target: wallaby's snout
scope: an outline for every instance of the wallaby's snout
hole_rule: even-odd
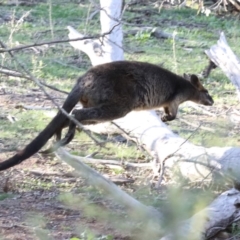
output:
[[[192,100],[200,104],[208,106],[212,106],[214,104],[214,100],[212,98],[209,94],[208,92],[203,86],[201,82],[198,77],[194,74],[190,75],[188,74],[184,74],[183,77],[187,80],[191,82],[191,83],[198,91],[195,92],[195,95],[194,95]]]
[[[204,92],[202,97],[201,104],[208,106],[212,106],[214,104],[214,100],[212,98],[209,94],[208,92]]]

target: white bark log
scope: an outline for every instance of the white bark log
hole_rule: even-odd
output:
[[[240,100],[240,61],[238,57],[236,56],[228,45],[226,38],[223,32],[221,32],[220,37],[216,45],[213,45],[210,49],[205,51],[205,52],[210,59],[219,67],[220,67],[225,74],[231,81],[236,88],[237,92],[238,99]]]
[[[179,227],[175,227],[172,233],[165,236],[160,240],[199,240],[208,239],[224,229],[231,224],[240,219],[240,192],[235,189],[231,189],[231,190],[224,192],[207,207],[194,215],[194,216],[180,224]],[[62,160],[70,165],[77,171],[76,173],[88,180],[93,186],[98,188],[108,196],[113,198],[131,212],[130,216],[135,221],[144,223],[144,231],[146,236],[150,235],[152,240],[156,237],[163,234],[162,223],[164,218],[161,213],[151,207],[147,207],[136,200],[127,194],[118,187],[98,173],[83,163],[81,158],[74,156],[59,148],[57,151],[57,156]]]
[[[167,157],[165,161],[165,167],[172,169],[176,167],[179,169],[183,177],[188,179],[191,181],[201,181],[204,179],[210,181],[220,181],[219,174],[223,176],[227,176],[231,175],[232,178],[239,178],[240,166],[240,161],[238,161],[240,154],[240,148],[228,147],[223,148],[217,147],[206,148],[192,144],[184,139],[175,134],[168,128],[166,124],[161,121],[154,111],[141,111],[137,112],[132,112],[123,118],[113,121],[127,132],[129,132],[132,137],[137,139],[140,144],[145,145],[149,152],[154,152],[160,161],[164,161]],[[100,133],[113,133],[118,131],[114,126],[108,123],[91,126],[91,130]]]
[[[163,217],[161,213],[152,207],[149,207],[145,205],[133,198],[125,192],[123,191],[113,183],[104,177],[93,169],[86,165],[81,161],[82,159],[70,154],[63,149],[59,148],[56,153],[59,158],[74,168],[76,172],[80,177],[84,177],[88,182],[102,191],[105,195],[114,199],[119,203],[123,205],[128,211],[130,217],[136,222],[141,222],[144,226],[145,230],[148,231],[150,236],[154,236],[153,239],[156,239],[163,234],[163,230],[160,228]]]
[[[206,208],[199,212],[189,219],[183,223],[179,229],[172,234],[170,234],[160,239],[163,240],[177,240],[175,239],[182,240],[199,240],[208,239],[216,235],[219,231],[224,230],[227,226],[240,219],[240,213],[239,209],[240,205],[240,192],[234,188],[230,190],[223,193],[216,199]]]

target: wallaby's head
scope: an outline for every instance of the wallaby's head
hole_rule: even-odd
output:
[[[183,77],[187,80],[195,87],[197,91],[195,95],[193,95],[193,97],[192,101],[193,101],[200,104],[209,106],[213,105],[214,102],[212,98],[209,94],[207,89],[204,88],[199,79],[196,75],[192,74],[193,75],[189,75],[184,73]]]

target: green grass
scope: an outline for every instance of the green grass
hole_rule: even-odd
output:
[[[13,197],[13,194],[7,193],[0,193],[0,201],[4,201],[2,200]]]
[[[22,137],[22,139],[26,138],[30,138],[31,140],[32,136],[31,133],[34,132],[38,132],[44,128],[46,124],[46,122],[50,120],[50,118],[46,117],[46,112],[40,111],[36,111],[32,110],[30,115],[28,111],[18,110],[13,110],[15,111],[11,111],[12,116],[14,116],[17,120],[16,122],[12,123],[10,123],[4,119],[5,120],[0,120],[1,121],[0,128],[0,133],[1,137],[6,138],[4,137],[9,138],[13,136],[11,135],[17,134]],[[31,136],[27,135],[30,134]]]

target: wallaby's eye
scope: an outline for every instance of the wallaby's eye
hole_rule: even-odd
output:
[[[205,94],[207,97],[210,97],[209,93],[206,91]]]

